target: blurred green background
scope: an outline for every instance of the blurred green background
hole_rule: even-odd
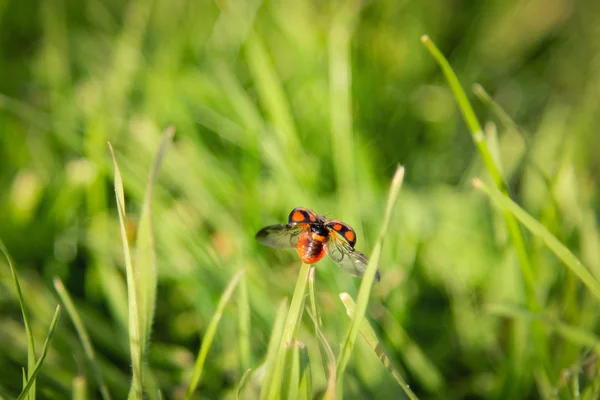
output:
[[[263,361],[278,301],[292,293],[299,264],[296,254],[262,247],[253,240],[260,227],[285,221],[291,208],[302,205],[352,225],[358,233],[357,249],[369,255],[380,226],[389,182],[398,162],[406,167],[406,179],[381,259],[382,282],[374,287],[367,314],[389,356],[420,398],[573,398],[576,382],[584,389],[597,375],[593,346],[598,328],[598,305],[581,284],[535,237],[525,234],[534,272],[540,315],[527,314],[520,269],[500,213],[469,185],[472,177],[488,178],[453,98],[438,67],[418,38],[427,33],[450,61],[473,102],[506,177],[512,197],[578,255],[595,276],[600,276],[600,250],[598,174],[600,170],[600,3],[592,0],[385,1],[278,1],[94,0],[0,1],[0,236],[16,261],[38,344],[42,343],[57,300],[51,278],[60,277],[74,297],[96,349],[108,385],[115,398],[124,398],[130,383],[125,277],[107,140],[113,144],[123,175],[133,236],[148,173],[162,131],[172,124],[178,132],[168,152],[154,194],[154,218],[160,277],[154,326],[147,365],[166,398],[179,398],[190,377],[195,354],[224,287],[238,269],[247,268],[245,284],[250,305],[250,350],[244,349],[238,324],[239,302],[231,301],[208,357],[198,399],[234,398],[236,385],[247,368],[256,368]],[[27,349],[20,311],[8,265],[0,261],[0,394],[9,398],[20,391]],[[37,385],[40,398],[70,398],[73,378],[86,377],[92,395],[96,387],[71,322],[64,312]],[[326,335],[337,354],[350,322],[337,295],[345,290],[355,297],[359,282],[325,259],[317,266],[317,287]],[[346,374],[346,399],[402,398],[403,393],[373,352],[360,340]],[[317,388],[326,384],[311,323],[306,317],[298,338],[308,344]],[[507,123],[469,90],[480,82],[521,129]],[[530,322],[542,317],[546,346],[536,352]],[[556,328],[560,321],[586,337],[587,343]]]

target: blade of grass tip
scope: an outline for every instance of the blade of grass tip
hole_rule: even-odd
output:
[[[411,400],[418,400],[418,398],[412,391],[409,386],[397,370],[393,366],[391,361],[381,346],[375,332],[368,321],[365,319],[362,323],[360,330],[361,335],[377,355],[381,361]],[[340,297],[346,309],[347,315],[351,318],[355,316],[356,305],[351,296],[347,293],[341,293]]]
[[[29,319],[29,314],[25,302],[19,281],[15,266],[9,253],[2,240],[0,238],[0,249],[4,255],[11,271],[11,274],[17,290],[17,295],[23,318],[27,338],[28,348],[28,365],[27,370],[30,375],[35,365],[35,349],[34,340]],[[35,399],[35,383],[34,381],[30,390],[30,398]]]
[[[152,221],[152,194],[154,185],[158,175],[163,158],[169,145],[172,141],[175,131],[175,127],[169,127],[163,135],[163,139],[155,156],[148,179],[145,196],[140,217],[135,250],[135,258],[134,270],[136,281],[136,286],[139,291],[139,314],[141,330],[141,348],[145,350],[149,340],[154,312],[157,285],[158,277]]]
[[[299,353],[300,358],[299,361],[300,373],[298,389],[298,400],[312,400],[312,373],[309,356],[307,348],[304,345],[299,348],[300,355]]]
[[[17,295],[23,318],[26,333],[28,350],[27,356],[28,360],[27,370],[29,374],[29,380],[31,380],[31,374],[35,365],[35,348],[34,339],[29,320],[29,314],[25,302],[19,281],[15,266],[9,253],[2,240],[0,238],[0,249],[4,255],[11,271],[11,274],[17,290]],[[31,399],[35,399],[36,391],[35,381],[31,383],[30,396]]]
[[[340,399],[343,398],[343,376],[353,350],[359,330],[364,318],[370,294],[371,288],[373,284],[382,249],[383,244],[388,228],[389,223],[396,205],[397,199],[404,177],[404,166],[398,166],[394,175],[391,185],[384,216],[379,236],[372,253],[365,273],[361,282],[358,295],[358,302],[355,314],[351,324],[350,330],[344,344],[343,349],[338,361],[337,372],[337,394]]]
[[[143,387],[142,356],[143,350],[141,346],[141,329],[139,313],[139,306],[137,296],[138,291],[136,287],[136,282],[128,240],[126,226],[126,215],[123,183],[112,145],[108,143],[112,157],[114,166],[114,186],[120,225],[121,236],[126,270],[126,274],[128,298],[128,303],[129,341],[133,375],[132,384],[132,394],[139,400],[143,400]]]
[[[279,351],[279,347],[285,324],[285,319],[287,315],[287,297],[280,302],[280,303],[278,308],[267,351],[266,359],[264,364],[265,368],[264,379],[263,377],[260,393],[260,399],[263,400],[267,399],[273,378],[275,368]]]
[[[486,194],[496,204],[506,211],[511,213],[517,219],[533,234],[542,240],[551,251],[577,276],[596,298],[600,300],[600,283],[571,251],[563,244],[544,226],[530,215],[512,200],[505,195],[496,190],[490,188],[479,179],[475,178],[472,185]]]
[[[284,359],[285,370],[281,385],[281,397],[279,398],[293,400],[298,398],[299,383],[300,377],[300,348],[305,346],[300,342],[295,340],[286,345],[286,349]]]
[[[20,394],[17,398],[17,400],[23,400],[28,394],[38,373],[40,371],[49,349],[50,344],[52,341],[59,316],[61,307],[57,305],[54,315],[51,321],[47,336],[44,343],[40,357],[36,363],[35,366],[29,375],[27,383]]]
[[[269,399],[277,398],[281,381],[281,375],[286,348],[290,345],[298,329],[302,317],[305,294],[310,266],[302,262],[300,271],[297,279],[295,288],[286,319],[283,332],[276,359],[275,369],[272,379],[269,395]]]
[[[252,369],[250,368],[245,371],[245,372],[242,376],[237,386],[236,393],[236,400],[239,400],[240,398],[241,391],[242,391],[248,377],[252,371]]]
[[[76,376],[72,381],[72,391],[73,395],[72,396],[73,400],[83,400],[87,399],[87,382],[85,378],[81,376]]]
[[[476,83],[472,87],[473,92],[481,101],[489,106],[494,112],[498,117],[504,126],[509,129],[524,137],[522,139],[526,139],[522,133],[521,129],[498,103],[492,99],[492,98],[483,87],[481,84]]]
[[[234,276],[228,286],[227,286],[220,299],[214,314],[210,321],[202,341],[199,352],[196,359],[191,380],[186,393],[185,399],[190,399],[196,389],[202,375],[205,360],[209,351],[215,336],[217,328],[223,314],[224,310],[245,270],[241,268]]]
[[[54,286],[61,301],[65,308],[67,313],[71,319],[83,347],[84,353],[91,367],[102,398],[105,400],[110,400],[111,398],[107,387],[104,381],[100,367],[96,359],[94,350],[91,341],[83,323],[68,292],[60,279],[57,276],[53,281]]]

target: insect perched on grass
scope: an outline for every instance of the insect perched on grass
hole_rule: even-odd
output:
[[[263,244],[276,248],[296,248],[298,255],[305,264],[313,264],[319,261],[327,253],[331,259],[343,269],[354,276],[362,277],[367,268],[368,260],[364,254],[355,250],[356,236],[355,232],[349,225],[337,220],[328,221],[324,216],[316,214],[311,210],[301,207],[296,207],[290,214],[286,225],[278,224],[262,228],[256,235],[256,239]],[[380,280],[380,275],[377,270],[375,278],[376,283]]]

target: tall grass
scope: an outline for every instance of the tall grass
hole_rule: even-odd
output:
[[[596,9],[584,3],[496,2],[454,8],[445,2],[209,1],[60,2],[29,3],[0,2],[0,71],[0,235],[15,261],[0,262],[0,397],[16,398],[28,384],[28,398],[108,397],[183,398],[194,377],[193,398],[203,398],[400,398],[410,391],[420,398],[594,398],[598,393],[600,370],[590,359],[598,333],[597,280],[600,273],[597,172],[599,75]],[[294,252],[268,250],[254,243],[254,233],[264,225],[281,223],[295,206],[304,206],[352,225],[357,232],[357,250],[371,256],[370,272],[362,281],[347,275],[326,258],[311,267],[301,266]],[[399,163],[408,171],[395,212],[384,219],[388,186]],[[474,103],[461,87],[479,81],[489,94]],[[495,207],[468,184],[479,176],[499,206]],[[69,317],[48,329],[58,301]],[[352,320],[338,293],[358,301]],[[377,263],[383,279],[374,286],[370,277]],[[173,139],[162,131],[167,125],[178,129]],[[431,35],[424,48],[418,38],[424,31]],[[112,143],[118,171],[105,143]],[[378,230],[387,223],[384,246]]]

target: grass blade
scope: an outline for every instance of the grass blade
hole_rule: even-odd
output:
[[[31,370],[28,377],[28,381],[20,395],[17,398],[17,400],[23,400],[27,396],[29,391],[35,382],[35,378],[39,372],[48,352],[50,343],[51,343],[54,335],[56,326],[60,312],[60,305],[57,305],[54,315],[51,321],[47,336],[43,346],[41,355],[32,371]]]
[[[17,291],[17,295],[23,318],[27,338],[28,354],[27,352],[28,363],[27,370],[29,374],[27,381],[31,380],[31,374],[35,366],[35,348],[33,335],[29,319],[29,314],[26,306],[16,270],[11,258],[2,240],[0,240],[0,249],[4,255],[9,265],[11,272]],[[31,384],[30,395],[30,399],[35,399],[36,386],[34,380]]]
[[[237,299],[238,317],[238,330],[239,328],[238,339],[239,351],[241,366],[240,364],[241,370],[249,370],[251,357],[250,338],[250,305],[248,295],[248,286],[246,276],[243,276],[240,281]]]
[[[145,197],[139,222],[135,252],[135,258],[134,271],[136,282],[136,287],[138,290],[139,313],[141,332],[141,349],[145,349],[149,340],[154,312],[158,274],[157,270],[154,237],[152,223],[152,197],[153,187],[156,180],[160,167],[168,146],[171,142],[175,132],[174,127],[169,127],[165,132],[160,146],[155,156],[147,183]]]
[[[284,364],[286,368],[281,385],[281,398],[293,400],[298,398],[298,394],[300,377],[300,349],[305,348],[304,344],[295,340],[287,345],[285,351]]]
[[[302,263],[299,275],[297,281],[284,326],[284,328],[276,359],[275,369],[272,379],[269,398],[272,399],[277,397],[281,383],[281,376],[285,354],[287,347],[291,345],[293,339],[297,331],[302,317],[305,294],[310,269],[310,265]]]
[[[298,389],[298,400],[312,400],[312,371],[310,365],[310,361],[308,351],[306,346],[302,346],[299,350],[300,354],[300,373]]]
[[[316,300],[316,293],[314,283],[315,268],[311,267],[309,274],[309,280],[308,282],[309,290],[310,308],[309,315],[313,321],[316,335],[318,340],[322,359],[324,363],[324,371],[328,379],[329,377],[329,371],[333,368],[334,372],[336,368],[336,362],[334,353],[325,336],[322,331],[322,323],[319,309]]]
[[[449,63],[443,55],[427,35],[423,35],[420,39],[438,63],[448,82],[449,86],[452,91],[471,134],[473,141],[477,148],[485,166],[497,187],[504,193],[508,193],[505,181],[488,148],[485,139],[482,128],[468,99],[457,77]],[[535,298],[534,289],[535,279],[527,251],[522,233],[515,219],[509,214],[505,214],[505,218],[511,239],[517,253],[521,267],[522,276],[524,281],[528,304],[532,311],[539,311],[540,308]]]
[[[571,251],[563,244],[544,226],[530,215],[512,200],[498,191],[490,188],[479,179],[473,179],[473,186],[482,191],[503,209],[513,215],[533,234],[542,240],[551,251],[576,275],[597,299],[600,300],[600,283]]]
[[[241,391],[242,391],[247,379],[250,375],[252,371],[252,369],[248,368],[242,376],[238,384],[236,391],[236,400],[239,400],[240,398]]]
[[[285,320],[287,313],[287,299],[283,299],[278,308],[267,351],[266,359],[264,365],[265,371],[260,393],[260,399],[263,400],[267,399],[271,385],[277,361],[277,356],[279,352],[279,347],[285,324]]]
[[[87,332],[83,323],[68,292],[59,278],[55,278],[53,282],[58,295],[68,314],[72,321],[83,347],[85,356],[92,368],[94,376],[100,392],[101,396],[104,400],[110,400],[111,398],[107,387],[104,381],[100,367],[96,359],[94,350]]]
[[[87,400],[87,382],[85,378],[81,376],[75,376],[72,381],[72,400]]]
[[[424,35],[421,40],[439,65],[457,102],[471,135],[473,141],[488,172],[492,178],[497,188],[503,193],[508,195],[508,189],[505,180],[488,147],[480,124],[462,86],[448,61],[428,36]],[[541,308],[535,294],[535,276],[521,227],[511,213],[503,212],[510,239],[518,257],[527,305],[532,312],[539,312]],[[547,350],[548,346],[547,339],[541,326],[535,323],[532,331],[534,344],[538,361],[536,368],[543,368],[543,379],[538,381],[541,392],[547,389],[546,382],[550,381],[551,369]],[[509,391],[502,396],[512,397],[520,385],[516,380],[516,376],[521,374],[525,360],[523,338],[515,325],[512,330],[512,337],[516,345],[513,349],[513,367],[508,370],[509,380],[514,381]]]
[[[137,296],[136,282],[127,235],[125,201],[123,184],[120,172],[111,143],[109,146],[113,160],[114,166],[114,186],[119,217],[122,245],[123,247],[127,281],[129,321],[129,341],[133,375],[132,384],[132,392],[136,399],[143,400],[143,381],[142,362],[143,350],[141,344],[141,327],[139,313],[139,306]]]
[[[229,301],[238,283],[245,271],[242,269],[236,273],[231,281],[223,293],[220,299],[215,312],[208,326],[205,334],[203,338],[199,352],[195,362],[193,374],[185,396],[186,399],[190,399],[196,389],[202,375],[205,360],[209,351],[215,336],[217,328],[223,314],[225,307]]]
[[[350,331],[345,341],[342,352],[338,361],[337,372],[337,392],[339,399],[343,398],[343,376],[351,355],[361,326],[365,315],[370,293],[374,280],[385,237],[392,214],[396,204],[398,195],[404,178],[404,167],[398,165],[391,185],[381,229],[379,236],[369,261],[368,266],[359,288],[357,308],[351,323]]]
[[[361,335],[369,345],[375,352],[381,361],[411,400],[417,400],[418,398],[410,388],[398,371],[393,366],[389,358],[381,346],[375,332],[368,321],[369,320],[364,319],[360,328]],[[340,298],[346,308],[347,313],[350,318],[354,318],[356,307],[355,303],[351,296],[347,293],[341,293]]]

